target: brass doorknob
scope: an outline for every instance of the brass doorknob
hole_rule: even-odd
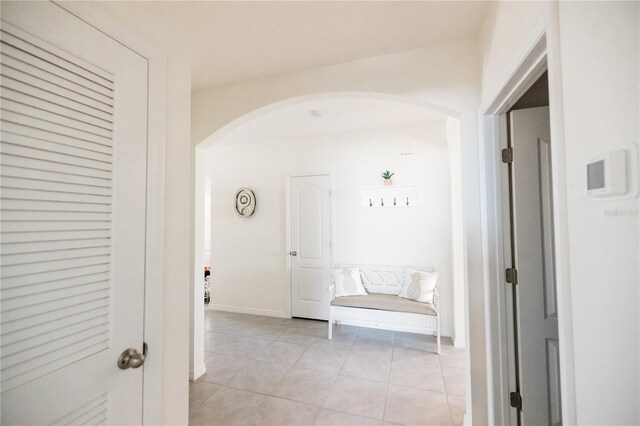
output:
[[[119,368],[124,370],[130,368],[138,368],[144,364],[146,358],[145,354],[140,354],[136,349],[132,348],[128,348],[121,354],[118,360],[117,364]]]

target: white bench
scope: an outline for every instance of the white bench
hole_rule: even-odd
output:
[[[402,287],[405,275],[405,267],[390,267],[360,266],[360,274],[368,295],[362,296],[335,297],[335,283],[329,287],[329,297],[330,303],[328,329],[328,338],[332,339],[333,323],[383,329],[435,335],[437,342],[437,353],[440,354],[440,311],[439,294],[436,286],[433,305],[414,301],[398,297]],[[418,268],[423,270],[436,271],[431,268]]]

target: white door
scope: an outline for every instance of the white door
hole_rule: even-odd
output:
[[[553,232],[549,107],[541,107],[513,111],[510,116],[511,123],[511,139],[513,147],[513,173],[515,266],[518,274],[517,286],[520,359],[520,374],[522,402],[522,420],[524,425],[561,424],[559,353]]]
[[[290,181],[290,245],[292,300],[292,316],[313,319],[328,320],[329,309],[328,290],[331,282],[330,179],[328,175],[292,177]]]
[[[140,424],[142,420],[142,368],[121,370],[116,362],[126,348],[143,351],[147,113],[147,60],[52,2],[1,2],[1,177],[0,188],[1,210],[0,233],[1,251],[1,424]]]

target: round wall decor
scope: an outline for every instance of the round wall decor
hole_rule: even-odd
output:
[[[255,195],[253,191],[247,188],[241,188],[236,192],[235,199],[235,210],[238,215],[242,217],[249,217],[254,213],[256,205],[256,200]]]

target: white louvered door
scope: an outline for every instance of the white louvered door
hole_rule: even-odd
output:
[[[140,424],[142,420],[142,368],[122,370],[116,364],[120,353],[130,347],[143,352],[147,117],[147,60],[55,4],[48,2],[2,2],[0,85],[0,250],[0,330],[1,424]]]

